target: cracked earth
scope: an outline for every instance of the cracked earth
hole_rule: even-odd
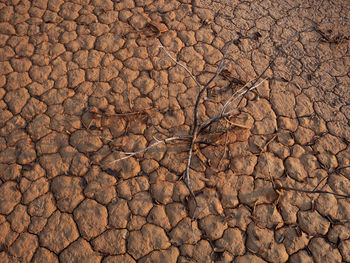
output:
[[[277,0],[220,1],[200,0],[71,0],[0,0],[0,262],[236,262],[350,262],[350,203],[350,173],[350,22],[339,21],[350,17],[349,1]],[[232,62],[215,80],[205,93],[198,109],[200,122],[216,116],[227,99],[237,90],[260,75],[287,41],[291,40],[260,79],[265,79],[257,89],[249,92],[235,105],[236,109],[230,117],[213,124],[199,138],[194,151],[190,172],[191,184],[197,200],[197,206],[182,178],[186,165],[189,144],[186,140],[163,144],[125,160],[115,161],[126,153],[140,150],[161,139],[190,134],[198,88],[187,72],[173,61],[159,47],[159,40],[172,57],[187,67],[202,86],[213,76],[229,41],[237,32],[237,37],[226,55]],[[332,192],[344,196],[322,193],[316,191]],[[331,21],[312,28],[315,23]]]

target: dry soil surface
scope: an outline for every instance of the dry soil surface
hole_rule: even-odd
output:
[[[155,0],[32,0],[0,0],[0,262],[252,262],[350,262],[350,125],[350,22],[338,21],[350,17],[350,2],[345,0],[246,0]],[[238,89],[258,76],[273,61],[261,79],[265,79],[259,88],[246,94],[230,117],[213,124],[200,135],[195,146],[190,172],[191,184],[197,200],[197,206],[182,178],[186,163],[189,140],[160,144],[146,152],[121,161],[117,159],[167,137],[190,134],[194,119],[193,112],[199,89],[194,80],[160,48],[159,40],[171,56],[187,67],[202,86],[212,77],[232,36],[237,35],[226,56],[233,61],[215,80],[204,94],[198,109],[200,122],[217,115],[226,100]],[[311,28],[319,22],[330,22]],[[339,195],[323,193],[318,191],[328,191]]]

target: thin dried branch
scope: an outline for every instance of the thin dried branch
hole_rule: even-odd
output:
[[[201,85],[193,75],[187,67],[180,63],[174,58],[171,55],[165,48],[160,41],[159,39],[158,41],[159,45],[159,49],[160,47],[166,54],[170,59],[178,65],[185,69],[186,72],[188,73],[198,86],[200,89]]]
[[[250,88],[249,88],[244,91],[241,90],[245,89],[247,84],[234,93],[227,102],[226,102],[218,115],[202,122],[199,126],[199,132],[206,129],[209,126],[213,123],[218,121],[219,120],[230,116],[235,109],[231,109],[230,111],[226,112],[225,112],[228,107],[235,101],[246,94],[246,93],[255,89],[259,87],[267,78],[265,78],[265,79]]]
[[[159,46],[171,60],[181,67],[186,71],[199,87],[199,92],[196,101],[193,114],[194,114],[194,123],[193,123],[191,135],[170,137],[162,140],[158,140],[154,143],[145,148],[135,152],[129,153],[123,153],[127,155],[112,162],[115,162],[127,159],[140,153],[142,153],[160,144],[175,140],[191,139],[190,149],[189,147],[186,169],[184,175],[184,180],[197,205],[196,199],[191,186],[189,173],[193,152],[194,146],[197,142],[196,141],[198,135],[209,126],[215,122],[216,122],[231,115],[235,109],[227,110],[233,102],[239,99],[238,105],[246,93],[255,89],[261,85],[267,78],[264,79],[258,83],[259,80],[264,76],[268,69],[272,66],[276,59],[285,49],[294,38],[305,32],[310,31],[321,25],[339,22],[349,23],[350,19],[342,19],[338,20],[334,20],[318,23],[303,30],[290,37],[287,41],[278,51],[266,67],[256,79],[250,83],[251,87],[249,88],[245,85],[233,94],[230,98],[224,105],[218,115],[199,124],[198,121],[198,108],[204,93],[215,79],[232,61],[225,62],[226,56],[229,49],[233,43],[237,35],[232,38],[224,52],[221,60],[215,73],[209,81],[202,87],[202,86],[187,67],[177,61],[171,55],[158,39]],[[281,188],[280,189],[314,193],[321,193],[332,194],[347,198],[349,196],[320,190],[312,191],[290,188]]]
[[[202,98],[204,93],[207,89],[209,86],[225,67],[227,67],[231,62],[231,61],[224,63],[224,61],[226,58],[227,52],[230,47],[235,39],[237,35],[238,34],[236,34],[229,43],[225,51],[217,69],[215,73],[207,83],[200,90],[197,96],[196,102],[194,108],[194,120],[192,128],[192,139],[188,153],[188,155],[185,172],[184,180],[188,187],[191,194],[195,201],[196,202],[197,202],[191,186],[190,179],[190,168],[192,157],[193,150],[198,134],[199,129],[198,120],[198,110],[199,104]]]
[[[112,161],[110,164],[123,160],[130,158],[138,154],[143,153],[150,149],[155,147],[161,144],[176,140],[184,140],[188,139],[192,137],[191,135],[180,135],[182,136],[177,136],[166,138],[162,140],[160,140],[156,139],[156,142],[138,151],[132,152],[123,152],[126,156],[123,157]]]

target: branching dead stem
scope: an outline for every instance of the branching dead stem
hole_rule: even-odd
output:
[[[190,177],[190,168],[192,157],[193,149],[198,135],[200,130],[199,127],[200,127],[198,121],[198,109],[199,105],[204,93],[208,88],[210,85],[220,73],[223,69],[227,67],[232,61],[229,61],[225,63],[224,62],[226,58],[227,53],[230,47],[233,43],[236,38],[236,34],[231,40],[223,54],[223,56],[215,73],[207,83],[202,87],[201,86],[198,94],[194,108],[194,120],[192,128],[192,139],[188,153],[188,155],[185,172],[184,180],[196,204],[197,204],[196,198],[191,186]],[[197,80],[196,83],[198,83]]]
[[[171,55],[165,48],[160,41],[159,39],[158,41],[159,45],[159,49],[160,47],[166,54],[170,59],[178,65],[180,66],[188,73],[198,86],[200,89],[201,85],[200,84],[190,71],[187,67],[180,63],[175,59],[171,56]]]
[[[319,26],[324,24],[339,23],[349,23],[350,19],[337,20],[327,21],[315,24],[300,31],[295,34],[288,39],[285,44],[280,47],[277,52],[266,67],[254,81],[251,81],[232,94],[232,96],[227,100],[217,116],[206,120],[201,123],[198,122],[198,108],[205,92],[211,84],[216,78],[232,61],[225,62],[228,51],[236,38],[237,34],[234,36],[228,44],[219,63],[217,70],[207,83],[203,87],[187,67],[179,62],[170,54],[158,39],[159,46],[172,61],[181,67],[187,72],[197,85],[200,88],[196,100],[193,114],[194,120],[191,131],[191,135],[170,137],[162,140],[158,140],[154,143],[145,148],[135,152],[127,153],[123,153],[127,155],[112,162],[116,162],[127,159],[140,153],[142,153],[160,144],[175,140],[179,140],[190,139],[191,141],[188,153],[187,161],[184,176],[184,180],[196,204],[197,204],[196,198],[191,186],[190,177],[190,169],[194,146],[195,146],[198,135],[208,127],[214,123],[224,118],[230,117],[237,108],[229,109],[232,103],[240,99],[237,104],[238,105],[246,93],[259,87],[267,78],[261,80],[267,71],[273,64],[278,56],[282,53],[292,40],[304,33],[313,30]],[[319,192],[337,195],[339,194],[319,190],[317,191],[309,191],[313,193]],[[290,188],[279,188],[286,190],[302,191],[307,192],[307,190],[294,189]],[[348,197],[344,195],[339,195],[343,197]]]
[[[165,144],[168,142],[176,140],[183,140],[191,138],[193,136],[187,135],[180,135],[182,136],[177,136],[166,138],[162,140],[159,140],[154,137],[156,141],[156,142],[150,145],[149,146],[138,151],[132,152],[123,152],[126,156],[117,159],[110,162],[110,164],[127,159],[132,157],[138,154],[146,152],[146,151],[159,145],[164,143]]]
[[[245,94],[259,87],[267,78],[262,79],[267,71],[286,48],[292,40],[304,33],[313,30],[322,24],[341,23],[349,23],[350,19],[342,19],[322,22],[306,28],[290,37],[278,50],[264,70],[260,73],[256,79],[247,83],[242,87],[231,95],[231,96],[224,104],[217,116],[208,119],[200,123],[198,121],[198,109],[204,94],[216,78],[232,61],[225,62],[228,51],[236,38],[237,34],[234,36],[228,44],[219,63],[217,70],[207,83],[203,87],[187,67],[179,62],[170,54],[159,40],[158,41],[160,49],[177,65],[183,68],[195,82],[199,89],[194,108],[193,115],[193,119],[194,119],[190,135],[186,135],[170,137],[162,140],[158,140],[147,147],[138,151],[124,153],[126,156],[113,161],[112,163],[127,159],[138,154],[143,153],[152,148],[158,145],[172,141],[181,140],[190,140],[190,146],[188,152],[186,167],[185,171],[183,175],[183,179],[188,188],[190,193],[194,200],[196,207],[198,206],[195,194],[192,189],[190,178],[190,169],[194,148],[197,142],[198,135],[211,125],[220,120],[231,116],[238,106]],[[277,183],[270,172],[269,162],[268,167],[271,181],[274,189],[279,195],[275,203],[276,205],[284,191],[294,191],[312,194],[329,194],[343,198],[350,198],[350,196],[322,190],[316,190],[319,185],[313,190],[308,190],[289,187],[285,187]],[[192,223],[197,218],[192,218],[191,222],[191,226],[194,243],[196,245],[196,239]],[[238,100],[239,100],[234,108],[230,110],[230,106]],[[234,123],[230,123],[237,126],[239,126]],[[250,127],[242,127],[246,129]],[[269,143],[274,139],[274,137]]]

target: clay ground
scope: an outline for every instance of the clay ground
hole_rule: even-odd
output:
[[[260,0],[193,0],[71,0],[0,0],[0,262],[265,262],[350,262],[350,40],[350,22],[338,21],[350,17],[350,1]],[[159,40],[172,57],[187,67],[202,86],[214,75],[229,41],[238,33],[227,53],[232,62],[206,90],[198,108],[199,123],[218,115],[225,102],[235,92],[250,81],[263,81],[259,87],[245,94],[244,98],[230,105],[232,115],[211,125],[199,135],[194,148],[190,172],[191,185],[197,199],[197,206],[182,177],[186,167],[191,131],[194,122],[193,111],[199,88],[189,74],[160,48]],[[155,142],[173,136],[181,136],[185,140],[172,141],[126,159],[114,161],[128,153],[140,150]],[[318,23],[328,22],[301,33],[297,33]],[[258,79],[272,60],[271,67]]]

